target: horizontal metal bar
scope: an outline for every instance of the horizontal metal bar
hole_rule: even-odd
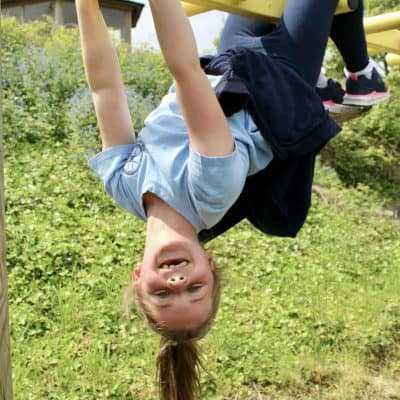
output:
[[[368,47],[378,52],[386,52],[400,54],[400,30],[392,30],[390,31],[380,32],[367,35],[367,41]]]
[[[212,8],[206,7],[199,5],[191,4],[186,2],[182,2],[183,8],[184,6],[185,11],[188,16],[191,16],[206,12],[212,10]]]
[[[394,11],[396,12],[388,13],[384,14],[366,18],[364,20],[364,24],[366,33],[369,34],[386,31],[396,29],[400,29],[400,11]]]
[[[259,19],[263,19],[276,22],[280,19],[287,0],[183,0],[183,6],[189,16],[216,9],[223,11],[242,15]],[[368,45],[372,52],[388,52],[400,54],[400,41],[399,43],[400,27],[400,11],[389,13],[367,18],[364,21]],[[350,7],[355,7],[359,0],[340,0],[336,13],[350,12]]]
[[[275,22],[279,20],[281,16],[287,0],[185,0],[183,3],[185,9],[189,16],[194,14],[215,9],[227,12],[260,19],[264,19]],[[343,13],[351,11],[350,7],[354,7],[358,2],[358,0],[340,0],[337,9],[337,13]]]
[[[400,65],[400,55],[398,54],[388,53],[385,58],[388,65],[394,66],[395,65]]]

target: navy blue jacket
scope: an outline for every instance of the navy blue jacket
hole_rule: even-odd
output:
[[[274,159],[265,169],[247,178],[245,186],[239,198],[223,218],[216,226],[200,233],[199,237],[202,242],[208,241],[227,230],[245,218],[264,233],[279,236],[296,236],[305,221],[310,205],[315,158],[320,149],[334,136],[340,131],[340,127],[328,116],[317,93],[295,70],[270,56],[245,48],[240,47],[217,56],[201,58],[201,65],[207,74],[224,75],[215,89],[217,97],[226,116],[228,116],[246,107],[258,128],[270,145],[274,154]]]

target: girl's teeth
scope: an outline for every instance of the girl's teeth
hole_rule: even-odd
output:
[[[172,269],[178,267],[183,267],[187,265],[188,263],[187,261],[183,261],[178,264],[174,265],[174,264],[169,265],[167,264],[162,265],[161,268],[164,269]]]

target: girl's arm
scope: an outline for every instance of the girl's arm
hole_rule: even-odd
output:
[[[118,145],[134,143],[134,130],[125,94],[118,58],[99,7],[98,0],[76,0],[76,7],[81,40],[82,54],[88,83],[93,97],[93,101],[101,134],[103,149]]]
[[[224,114],[218,102],[214,92],[205,74],[201,68],[197,49],[193,32],[188,19],[181,5],[179,0],[150,0],[150,4],[158,38],[165,61],[174,78],[178,98],[187,127],[192,148],[196,151],[209,157],[229,155],[234,149],[234,141],[231,134]]]

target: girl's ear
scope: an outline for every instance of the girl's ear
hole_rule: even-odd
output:
[[[208,261],[210,266],[211,271],[214,272],[215,272],[216,269],[216,265],[211,255],[209,254],[207,254]]]
[[[132,274],[132,283],[136,285],[138,282],[140,277],[141,271],[141,262],[138,262],[133,269]]]

